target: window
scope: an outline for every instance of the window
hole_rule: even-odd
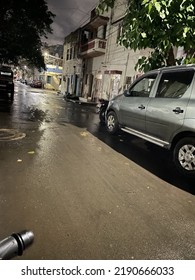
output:
[[[67,49],[67,53],[66,60],[69,60],[69,57],[70,49]]]
[[[157,74],[155,74],[145,77],[139,81],[131,88],[130,89],[129,95],[135,97],[149,97],[151,91],[155,80],[157,76]]]
[[[106,39],[106,35],[107,25],[101,25],[101,26],[97,28],[96,33],[95,35],[94,33],[94,36],[100,39]]]
[[[82,34],[82,44],[86,44],[88,41],[90,37],[90,32],[86,30],[84,30]]]
[[[74,45],[73,50],[73,60],[76,56],[76,45]]]
[[[104,25],[103,29],[104,27],[103,35],[103,39],[106,39],[106,37],[107,25]]]
[[[192,70],[185,71],[187,70],[184,71],[176,72],[163,73],[159,84],[156,97],[161,98],[181,98],[187,90],[191,84],[194,73],[194,71]]]
[[[88,74],[86,74],[85,77],[85,84],[89,83],[88,82]]]
[[[131,85],[132,83],[132,77],[130,76],[126,76],[126,80],[125,84]]]
[[[73,49],[71,46],[70,51],[69,59],[71,60],[72,58]]]
[[[47,76],[47,83],[50,84],[51,84],[51,76]]]

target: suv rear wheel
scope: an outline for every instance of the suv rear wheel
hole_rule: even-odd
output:
[[[116,112],[111,111],[107,114],[106,123],[107,130],[110,134],[114,134],[119,130],[119,126],[117,117],[115,113]]]
[[[195,138],[191,137],[188,137],[181,139],[176,145],[174,149],[173,158],[174,162],[179,170],[181,172],[185,175],[190,176],[194,176],[195,174]]]

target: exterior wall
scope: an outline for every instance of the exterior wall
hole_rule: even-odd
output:
[[[128,0],[115,0],[115,2],[114,9],[112,9],[111,14],[111,21],[114,22],[124,17],[126,10],[128,2]]]
[[[40,76],[40,79],[43,83],[44,88],[47,89],[56,90],[58,91],[61,83],[62,75],[62,67],[60,66],[46,64],[47,71],[41,72],[39,78]]]
[[[95,10],[91,11],[91,20],[84,26],[71,33],[65,38],[63,59],[63,72],[61,89],[62,93],[66,93],[79,96],[92,101],[98,101],[99,98],[109,99],[123,92],[138,76],[142,75],[142,73],[135,71],[135,65],[140,57],[150,55],[151,49],[140,50],[136,52],[130,49],[127,49],[117,43],[120,36],[122,23],[127,7],[129,0],[116,0],[114,8],[102,15],[105,21],[101,21],[102,17],[98,18],[99,22],[99,27],[97,23],[97,17]],[[106,42],[106,48],[98,48],[94,42],[98,43],[100,39],[105,40]],[[175,56],[183,57],[183,49],[175,49]],[[70,50],[74,48],[76,46],[76,53],[70,57]],[[106,21],[107,22],[106,31],[105,28]],[[109,17],[109,23],[107,21]]]
[[[82,59],[78,58],[78,54],[79,48],[78,50],[79,31],[75,31],[74,33],[70,34],[69,39],[67,36],[67,41],[65,38],[63,57],[63,71],[62,80],[61,91],[63,94],[67,94],[79,96],[81,94],[80,90],[81,86],[82,64]],[[70,51],[72,48],[72,54],[70,57]],[[73,52],[73,48],[75,48],[74,50]]]
[[[127,6],[128,0],[117,0],[114,9],[110,10],[107,14],[110,18],[110,19],[107,25],[106,36],[106,52],[102,56],[90,58],[85,59],[85,67],[82,91],[82,96],[93,101],[96,101],[101,98],[110,99],[115,96],[123,92],[136,78],[142,74],[138,72],[134,69],[137,62],[141,55],[149,56],[150,50],[148,49],[135,52],[127,49],[117,43],[121,28],[122,20],[125,14]],[[102,27],[100,26],[97,31],[97,37],[101,38],[102,31]]]
[[[98,101],[100,95],[102,91],[102,79],[103,77],[102,68],[105,58],[106,37],[107,29],[107,24],[110,15],[110,11],[105,13],[99,17],[95,12],[95,10],[92,10],[93,16],[91,16],[91,20],[82,28],[82,34],[86,32],[87,36],[87,40],[81,40],[81,50],[84,50],[81,53],[83,60],[83,79],[81,91],[82,92],[82,96],[85,100],[92,101]],[[103,45],[99,44],[103,42]]]
[[[135,53],[132,49],[127,49],[117,43],[120,32],[122,21],[126,10],[126,6],[127,0],[118,0],[114,8],[111,13],[111,19],[108,26],[107,47],[105,56],[104,67],[104,73],[102,93],[102,98],[109,99],[113,97],[118,94],[122,93],[137,77],[142,74],[138,72],[134,69],[139,57],[144,55],[147,56],[149,55],[150,51],[149,49],[137,51]]]
[[[139,57],[145,55],[146,57],[150,53],[149,49],[137,51],[130,50],[118,45],[118,39],[120,34],[122,21],[126,11],[128,0],[116,0],[114,9],[108,11],[104,16],[111,18],[107,24],[106,33],[106,49],[105,53],[95,53],[95,47],[90,49],[90,53],[83,53],[83,55],[78,58],[78,56],[67,60],[67,56],[68,52],[73,46],[78,44],[82,46],[97,38],[104,38],[105,34],[105,30],[103,26],[99,26],[96,30],[92,29],[93,17],[89,23],[73,32],[65,38],[64,50],[63,75],[61,90],[64,93],[77,95],[89,100],[96,101],[101,98],[109,99],[121,93],[141,74],[134,69]],[[92,31],[92,37],[88,38],[84,43],[82,35],[85,30],[88,32]],[[78,52],[79,54],[79,48],[77,48]]]
[[[125,89],[141,74],[134,69],[137,62],[140,57],[144,55],[148,56],[150,51],[149,49],[137,51],[129,50],[117,44],[117,32],[120,27],[110,25],[110,34],[108,40],[107,48],[105,57],[104,66],[104,72],[107,76],[104,79],[103,88],[102,92],[103,98],[107,97],[112,98],[115,94],[109,86],[111,80],[115,79],[119,80],[118,83],[118,89],[120,93]],[[115,72],[120,76],[114,77],[114,72]],[[108,76],[109,71],[110,75]]]
[[[53,73],[47,72],[45,77],[45,81],[44,88],[46,89],[59,90],[59,88],[61,81],[61,76],[58,75]]]
[[[104,59],[104,55],[101,56],[85,59],[85,68],[84,70],[83,81],[82,96],[87,99],[89,100],[89,99],[93,101],[97,101],[101,93],[102,87],[102,66]]]

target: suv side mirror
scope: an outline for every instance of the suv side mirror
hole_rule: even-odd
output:
[[[123,94],[125,97],[131,96],[130,95],[129,90],[125,90]]]

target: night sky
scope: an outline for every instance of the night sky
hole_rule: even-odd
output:
[[[52,35],[48,35],[48,42],[50,45],[55,44],[63,44],[64,38],[66,36],[71,32],[77,29],[82,23],[86,23],[90,16],[90,11],[100,2],[97,0],[45,0],[47,1],[49,10],[55,14],[56,16],[52,25],[53,30],[53,34]]]

